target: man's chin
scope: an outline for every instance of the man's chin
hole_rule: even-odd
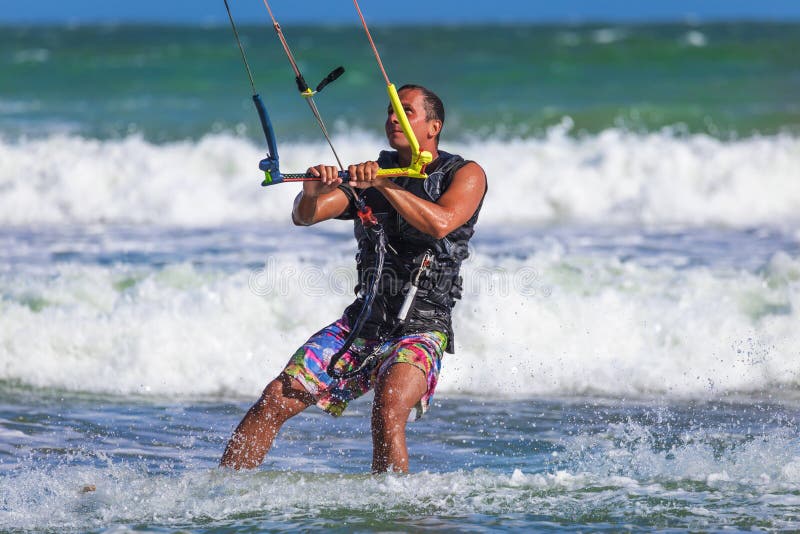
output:
[[[409,149],[409,144],[403,133],[393,134],[386,136],[389,144],[393,149],[398,150]]]

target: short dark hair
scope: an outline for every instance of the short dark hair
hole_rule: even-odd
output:
[[[423,86],[414,84],[405,84],[398,89],[398,92],[403,90],[410,89],[419,90],[423,95],[426,114],[426,120],[439,120],[444,126],[445,118],[445,111],[443,103],[439,97],[432,91]]]

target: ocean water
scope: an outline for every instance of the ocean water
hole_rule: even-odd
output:
[[[288,423],[261,469],[239,473],[216,468],[225,442],[249,405],[309,334],[336,318],[352,297],[355,247],[349,222],[334,221],[307,229],[292,226],[288,215],[297,185],[261,188],[257,164],[264,150],[235,43],[225,27],[4,27],[0,33],[0,530],[24,532],[249,532],[263,530],[459,531],[800,530],[800,98],[799,25],[738,22],[713,24],[375,28],[390,76],[398,83],[423,82],[442,94],[449,112],[442,147],[482,163],[489,177],[489,191],[465,269],[465,295],[454,314],[457,353],[446,356],[433,410],[408,427],[412,474],[370,476],[369,398],[359,399],[337,420],[313,408]],[[386,105],[380,76],[362,34],[355,27],[284,28],[309,82],[342,63],[348,72],[317,97],[344,160],[363,161],[385,146],[380,133]],[[241,28],[258,86],[274,119],[285,172],[333,159],[300,98],[274,35],[266,26]]]

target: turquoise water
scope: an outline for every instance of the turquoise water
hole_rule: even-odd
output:
[[[412,475],[370,475],[370,396],[355,401],[338,420],[314,408],[288,422],[260,470],[233,473],[216,467],[228,436],[267,379],[277,373],[295,346],[349,301],[352,245],[346,231],[246,226],[188,228],[88,226],[3,229],[0,281],[3,378],[0,390],[0,529],[25,532],[208,532],[291,531],[321,528],[343,531],[479,530],[794,530],[799,526],[800,444],[796,300],[800,290],[800,238],[782,232],[701,230],[653,231],[564,227],[526,231],[487,227],[475,238],[475,257],[466,264],[465,301],[456,309],[457,353],[446,357],[431,412],[407,429]],[[474,286],[488,272],[496,285]],[[513,291],[501,291],[513,273]]]
[[[385,531],[432,530],[514,531],[525,530],[609,531],[634,530],[792,530],[798,525],[797,494],[786,482],[800,467],[796,457],[797,403],[719,401],[670,403],[570,398],[519,403],[452,397],[436,404],[437,416],[411,426],[412,464],[426,468],[408,476],[366,475],[370,463],[368,403],[359,402],[347,417],[337,419],[312,411],[290,422],[261,470],[247,473],[224,472],[213,467],[231,422],[247,407],[243,404],[197,400],[192,402],[124,400],[99,396],[43,395],[7,388],[0,402],[0,416],[15,435],[7,438],[7,448],[16,447],[17,459],[9,463],[9,453],[2,454],[3,526],[21,530],[103,532],[111,525],[124,532],[211,532],[292,531],[307,529]]]
[[[378,28],[374,30],[392,80],[398,84],[422,81],[441,94],[449,108],[448,134],[457,138],[475,135],[535,135],[569,115],[579,131],[596,132],[616,126],[648,131],[678,125],[690,132],[705,132],[724,137],[797,130],[800,123],[800,65],[794,52],[800,47],[800,24],[744,23],[709,24],[441,27]],[[0,126],[6,135],[22,132],[39,134],[56,127],[100,138],[124,136],[135,130],[156,141],[197,138],[210,131],[245,131],[254,139],[259,135],[249,99],[249,85],[229,28],[137,26],[79,27],[6,27],[0,34]],[[385,101],[380,74],[359,27],[291,27],[284,29],[309,83],[314,85],[336,66],[343,65],[348,72],[317,98],[329,122],[379,132]],[[293,75],[270,26],[241,28],[260,93],[267,102],[281,136],[317,138],[316,126],[296,92]]]
[[[456,354],[446,356],[431,413],[408,428],[412,475],[370,475],[369,398],[359,399],[337,420],[313,408],[289,422],[261,469],[240,474],[216,468],[225,442],[251,402],[309,334],[338,317],[353,296],[355,247],[349,222],[335,221],[311,228],[293,227],[288,216],[298,185],[263,188],[257,165],[264,151],[242,64],[228,27],[147,26],[7,27],[0,29],[0,530],[19,532],[240,532],[324,529],[339,531],[609,531],[800,530],[800,180],[800,25],[740,22],[712,24],[602,25],[374,28],[375,36],[393,81],[425,83],[443,95],[449,111],[442,147],[481,163],[491,183],[464,273],[464,300],[455,308]],[[381,129],[386,106],[382,81],[362,34],[354,27],[290,27],[284,28],[311,84],[342,63],[348,72],[316,98],[345,161],[365,161],[386,146]],[[241,28],[260,90],[271,111],[286,172],[331,160],[269,26]]]

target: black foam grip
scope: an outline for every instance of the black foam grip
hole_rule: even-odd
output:
[[[340,77],[345,71],[344,67],[339,66],[328,74],[316,87],[316,92],[320,91],[326,86]]]

